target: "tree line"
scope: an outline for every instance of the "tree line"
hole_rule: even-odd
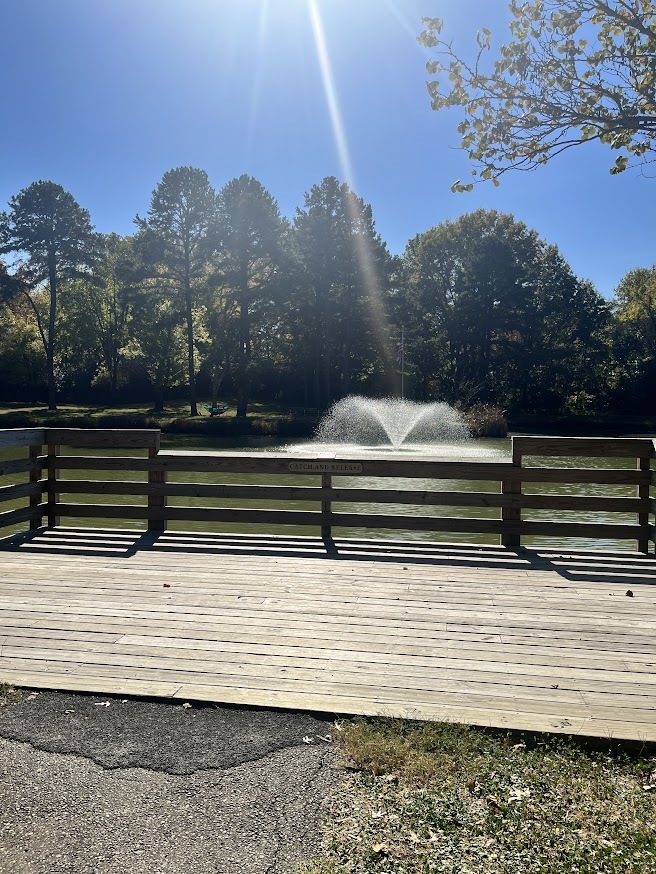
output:
[[[632,270],[620,283],[613,301],[606,301],[589,282],[577,277],[557,249],[512,216],[482,209],[442,223],[410,240],[402,256],[392,256],[376,228],[371,208],[345,184],[330,176],[311,188],[291,220],[282,215],[274,198],[258,180],[244,174],[215,191],[203,169],[180,167],[166,172],[153,192],[146,216],[136,216],[133,235],[96,234],[89,214],[58,184],[39,180],[13,196],[0,223],[0,401],[46,398],[52,410],[59,400],[110,403],[152,400],[155,410],[163,410],[167,398],[187,396],[191,416],[198,415],[199,399],[235,398],[238,416],[245,416],[252,400],[323,409],[348,393],[387,395],[400,393],[400,342],[404,337],[405,389],[409,396],[470,405],[479,401],[522,413],[648,412],[656,396],[656,267]]]

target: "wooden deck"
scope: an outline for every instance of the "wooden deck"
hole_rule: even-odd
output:
[[[329,554],[320,539],[166,533],[161,535],[91,529],[57,529],[37,531],[25,541],[0,548],[0,681],[31,687],[128,694],[355,714],[380,714],[510,728],[656,741],[656,560],[633,553],[583,553],[363,541],[337,541]]]

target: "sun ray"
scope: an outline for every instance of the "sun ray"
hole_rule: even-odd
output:
[[[255,64],[251,90],[248,119],[246,153],[248,163],[251,159],[260,105],[261,89],[264,67],[264,58],[267,35],[271,13],[271,0],[262,0],[260,8],[256,40]]]
[[[342,175],[352,193],[346,200],[346,208],[353,227],[363,227],[363,217],[359,198],[355,195],[356,181],[343,118],[332,68],[324,26],[317,0],[309,0],[309,11],[323,85],[331,121],[335,143]],[[370,323],[377,339],[377,345],[386,362],[387,370],[391,359],[390,342],[390,329],[384,306],[380,277],[377,270],[373,254],[363,233],[354,233],[353,238],[355,255],[368,299],[370,314]]]
[[[343,176],[351,188],[354,183],[354,177],[352,163],[344,124],[337,94],[332,67],[328,50],[324,26],[317,0],[309,0],[309,9],[312,27],[322,80],[337,150]]]

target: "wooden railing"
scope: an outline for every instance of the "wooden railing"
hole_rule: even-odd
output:
[[[453,460],[422,457],[372,456],[346,450],[338,456],[311,456],[286,453],[160,452],[160,431],[151,430],[42,429],[0,430],[0,449],[17,448],[27,456],[0,462],[0,477],[27,473],[27,481],[0,487],[0,504],[28,499],[27,505],[0,512],[0,529],[26,522],[35,530],[45,518],[49,527],[57,526],[61,518],[144,520],[149,531],[164,531],[170,522],[228,523],[315,527],[328,539],[334,528],[401,530],[499,536],[505,546],[518,547],[523,536],[637,541],[639,551],[647,554],[656,537],[653,521],[656,505],[649,492],[656,482],[651,460],[656,456],[655,441],[648,439],[514,437],[511,458]],[[362,504],[491,509],[499,511],[496,518],[338,511],[334,504]],[[169,482],[170,473],[200,475],[235,474],[304,476],[317,485]],[[168,506],[169,497],[234,501],[307,502],[317,507],[309,510],[205,506]],[[530,466],[525,459],[538,457],[597,458],[632,460],[632,467],[595,468],[584,466]],[[602,515],[616,522],[524,519],[525,511],[570,511]],[[135,496],[148,501],[143,505],[64,501],[61,496]],[[578,494],[526,494],[526,483],[576,485]],[[116,471],[126,475],[119,480],[66,479],[66,471]],[[63,447],[139,451],[142,455],[63,455]],[[431,480],[435,488],[391,488],[378,478]],[[585,494],[599,485],[629,486],[635,494],[623,496]],[[457,482],[492,484],[495,491],[458,490]],[[376,479],[375,487],[356,485],[359,477]],[[356,478],[356,484],[338,484],[343,477]],[[618,514],[632,514],[634,522],[623,521]]]

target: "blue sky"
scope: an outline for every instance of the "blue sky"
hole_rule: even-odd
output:
[[[401,252],[409,238],[444,220],[483,206],[512,213],[559,247],[578,275],[591,280],[608,296],[626,271],[656,262],[654,207],[656,181],[632,171],[612,178],[607,171],[615,155],[595,145],[578,148],[536,172],[505,177],[500,189],[479,185],[473,194],[451,194],[450,185],[470,172],[466,155],[457,149],[457,112],[432,113],[425,87],[427,54],[416,42],[423,16],[440,15],[459,45],[473,45],[477,28],[489,25],[498,43],[504,36],[507,0],[316,0],[329,70],[322,63],[309,0],[12,0],[0,4],[3,82],[3,130],[0,140],[0,209],[10,196],[36,179],[52,179],[71,191],[101,231],[132,232],[135,213],[146,213],[151,192],[165,171],[181,164],[205,168],[216,188],[245,171],[266,185],[289,217],[302,202],[304,192],[326,175],[351,176],[356,191],[373,206],[377,227],[393,252]]]

